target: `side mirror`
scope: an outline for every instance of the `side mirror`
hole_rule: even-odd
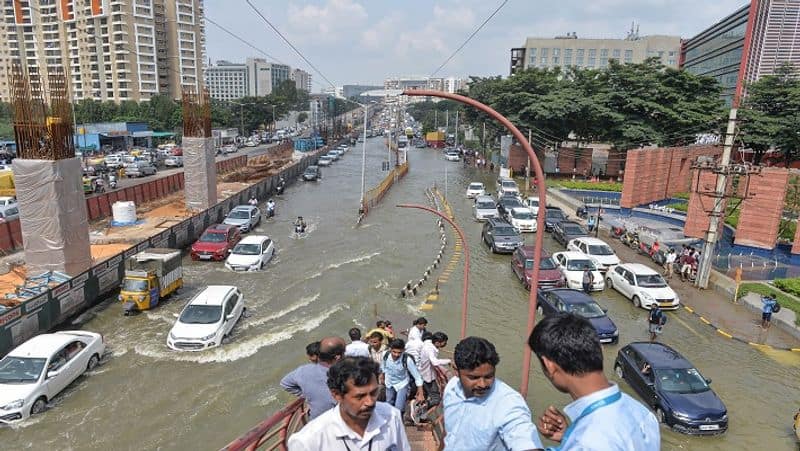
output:
[[[604,307],[603,306],[602,311],[605,313],[609,312],[608,311],[608,309]]]
[[[706,385],[707,384],[709,384],[709,386],[712,382],[713,381],[709,378],[705,378]]]
[[[234,318],[234,314],[230,314],[226,316],[226,320],[233,320]]]
[[[173,313],[173,317],[177,319],[178,317],[179,319],[179,314],[177,313]]]
[[[60,370],[56,370],[52,371],[48,371],[47,374],[46,379],[50,379],[56,376],[60,373]]]

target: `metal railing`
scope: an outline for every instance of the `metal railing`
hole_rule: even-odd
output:
[[[618,198],[596,197],[594,196],[583,196],[582,199],[583,204],[587,206],[593,207],[597,206],[604,207],[619,207],[620,203],[620,199]]]
[[[268,451],[277,450],[286,451],[288,437],[300,429],[307,423],[306,416],[305,402],[304,398],[298,398],[280,410],[264,421],[258,424],[243,435],[225,446],[221,451],[252,451],[259,449]]]

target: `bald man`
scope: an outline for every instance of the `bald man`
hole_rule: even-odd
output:
[[[305,398],[310,410],[309,415],[312,420],[337,404],[327,385],[328,368],[343,357],[345,349],[345,341],[339,337],[326,337],[320,341],[319,362],[302,365],[285,376],[280,383],[283,388],[290,393]]]

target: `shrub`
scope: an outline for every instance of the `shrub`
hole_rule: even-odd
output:
[[[673,203],[667,205],[667,208],[671,208],[677,211],[686,212],[688,211],[688,204],[686,203]]]
[[[548,179],[547,183],[548,186],[559,187],[567,189],[590,190],[613,192],[622,192],[622,183],[616,182],[595,182],[572,180],[554,180]]]

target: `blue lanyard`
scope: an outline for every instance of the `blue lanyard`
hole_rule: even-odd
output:
[[[583,410],[579,416],[568,426],[562,437],[561,443],[562,445],[567,442],[569,436],[576,425],[580,420],[602,407],[612,404],[621,398],[621,392],[617,392],[606,397],[596,401]],[[560,450],[560,446],[554,448],[552,447],[546,449],[549,451],[553,451]]]

